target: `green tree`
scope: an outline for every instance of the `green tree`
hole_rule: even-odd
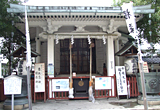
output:
[[[160,41],[160,36],[158,34],[160,31],[160,0],[132,0],[134,6],[145,5],[151,4],[152,5],[152,9],[155,9],[155,13],[151,14],[151,18],[149,18],[149,14],[144,14],[143,18],[139,21],[137,23],[137,27],[139,30],[141,34],[139,34],[139,38],[143,38],[147,40],[149,44],[150,42],[151,44],[151,42],[155,44],[156,43]],[[129,0],[119,0],[117,3],[116,0],[114,0],[114,2],[113,6],[117,6],[121,7],[123,3],[128,3],[131,1]],[[151,24],[148,23],[149,20],[151,20]],[[150,32],[152,32],[151,34],[150,36]]]
[[[14,14],[13,13],[9,13],[7,12],[7,8],[9,8],[9,4],[11,3],[18,4],[22,3],[18,0],[1,0],[0,3],[0,37],[2,37],[5,39],[2,42],[2,51],[1,51],[4,56],[9,60],[8,64],[9,68],[9,74],[11,73],[11,65],[13,65],[12,67],[14,67],[15,61],[10,61],[14,59],[9,55],[14,51],[15,48],[16,50],[17,45],[19,45],[25,42],[24,37],[21,36],[25,36],[15,27],[14,23],[16,22],[20,22],[18,21],[18,17],[14,16]]]
[[[150,44],[150,48],[146,49],[146,52],[148,52],[150,57],[153,58],[153,54],[157,54],[156,51],[155,47],[154,46],[156,42],[157,44],[160,40],[160,36],[158,35],[160,32],[160,0],[133,0],[133,4],[134,6],[141,5],[146,5],[150,4],[152,5],[152,9],[155,9],[155,13],[151,14],[150,13],[151,17],[149,17],[149,14],[144,14],[143,18],[139,21],[137,23],[137,27],[139,30],[140,31],[139,38],[143,38],[147,40]],[[123,3],[130,2],[130,0],[119,0],[116,4],[116,1],[114,0],[114,6],[122,6]],[[152,62],[151,71],[153,71],[153,64]],[[148,22],[151,21],[151,23]]]

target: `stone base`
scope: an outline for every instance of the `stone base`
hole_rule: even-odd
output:
[[[146,99],[147,97],[147,101],[148,105],[160,105],[160,96],[158,95],[147,95]],[[144,105],[143,97],[142,96],[138,96],[138,104]]]
[[[160,105],[160,101],[147,101],[148,105]],[[143,100],[138,100],[138,104],[144,105],[143,102]]]
[[[14,110],[21,110],[29,107],[29,105],[27,104],[23,104],[25,105],[14,105]],[[3,109],[6,110],[11,110],[12,108],[12,106],[10,105],[3,105]]]

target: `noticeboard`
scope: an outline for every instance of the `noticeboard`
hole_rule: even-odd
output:
[[[69,79],[52,79],[52,91],[69,91]]]
[[[48,64],[48,75],[50,76],[54,76],[54,65],[52,64]]]
[[[35,70],[34,75],[35,73],[34,78],[34,82],[35,86],[34,89],[35,87],[35,92],[45,92],[45,64],[43,63],[36,63],[35,66]]]
[[[111,89],[111,77],[96,77],[95,80],[95,89],[98,90],[107,89]]]
[[[143,62],[143,72],[145,73],[149,73],[148,65],[147,62]]]
[[[126,77],[125,66],[116,66],[116,77],[117,87],[118,95],[128,95],[127,90],[127,86]]]
[[[21,88],[22,84],[22,78],[15,75],[11,75],[5,78],[4,79],[4,94],[6,95],[17,94],[21,94],[21,90],[22,86]]]

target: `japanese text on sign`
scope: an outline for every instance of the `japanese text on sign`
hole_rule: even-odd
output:
[[[52,79],[52,91],[69,91],[69,79]]]
[[[35,65],[35,78],[34,76],[35,82],[35,92],[45,92],[45,76],[44,63],[38,63],[36,64]]]
[[[48,67],[48,75],[50,75],[54,76],[54,65],[53,64],[49,64]]]
[[[118,95],[127,95],[127,84],[126,79],[125,66],[116,66],[116,77],[117,87]]]
[[[5,95],[14,94],[21,94],[22,79],[22,78],[17,77],[17,76],[12,75],[7,77],[4,79],[4,93]]]

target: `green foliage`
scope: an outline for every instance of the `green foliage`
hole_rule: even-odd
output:
[[[148,53],[147,56],[150,57],[153,55],[151,54],[156,54],[157,56],[158,52],[157,54],[157,49],[155,48],[153,43],[150,43],[150,47],[148,49],[144,50]]]
[[[8,59],[10,64],[9,65],[11,64],[11,55],[10,57],[11,52],[13,52],[17,45],[19,45],[25,43],[24,37],[22,36],[24,36],[14,25],[14,23],[19,21],[18,17],[13,14],[7,12],[7,8],[9,8],[9,4],[11,3],[15,4],[19,4],[22,2],[19,0],[1,0],[0,3],[0,37],[3,37],[4,39],[2,43],[2,51],[1,51],[4,56]],[[15,61],[13,61],[12,64],[14,64],[13,62]],[[14,67],[13,65],[12,67]]]
[[[9,8],[9,3],[13,3],[17,4],[19,2],[17,0],[13,1],[15,0],[9,0],[11,1],[5,0],[1,0],[0,5],[0,28],[1,32],[0,30],[0,36],[2,36],[6,35],[7,32],[7,36],[8,35],[12,34],[10,33],[11,31],[9,30],[12,30],[12,21],[16,21],[17,19],[13,17],[12,16],[10,13],[7,13],[7,8]]]
[[[151,14],[151,25],[149,25],[148,20],[149,22],[150,17],[149,19],[149,14],[144,14],[144,16],[141,20],[137,22],[137,27],[141,33],[139,36],[139,38],[143,38],[146,39],[149,43],[151,42],[155,44],[156,43],[160,41],[160,36],[158,34],[160,31],[160,0],[132,0],[134,6],[146,5],[151,4],[152,4],[152,9],[155,9],[155,13]],[[128,3],[131,1],[129,0],[119,0],[116,4],[115,0],[114,1],[114,2],[113,6],[117,6],[121,7],[123,3]],[[152,31],[152,35],[150,37],[149,31]]]

